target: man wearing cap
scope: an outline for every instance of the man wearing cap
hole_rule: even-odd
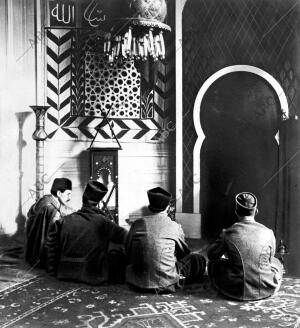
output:
[[[71,198],[72,188],[72,182],[66,178],[56,178],[53,182],[51,189],[51,194],[44,196],[31,206],[27,215],[27,218],[25,234],[25,259],[30,265],[41,268],[45,268],[46,264],[45,243],[46,238],[49,226],[51,222],[59,218],[68,207],[67,205]]]
[[[127,235],[127,231],[123,228],[119,226],[106,217],[104,212],[98,208],[98,205],[108,191],[104,185],[97,181],[89,181],[83,194],[82,200],[83,204],[80,210],[57,220],[50,228],[47,241],[48,261],[48,265],[47,270],[50,275],[55,276],[59,279],[76,281],[96,285],[113,280],[116,276],[116,272],[112,272],[112,268],[117,271],[120,281],[125,278],[126,259],[124,252],[119,251],[119,253],[117,248],[114,253],[109,253],[109,249],[110,243],[119,244],[121,249],[124,244]]]
[[[236,203],[236,214],[238,218],[238,222],[234,223],[230,228],[224,229],[219,237],[208,249],[208,256],[209,260],[208,271],[209,277],[213,285],[219,292],[228,297],[244,301],[261,299],[266,298],[274,294],[280,287],[282,276],[282,266],[279,260],[274,257],[276,244],[274,234],[272,230],[255,221],[255,216],[258,212],[257,207],[257,200],[254,194],[247,192],[243,192],[236,195],[235,199]]]
[[[191,254],[189,249],[185,241],[183,231],[180,225],[173,221],[168,215],[168,211],[171,198],[171,194],[159,187],[148,190],[149,208],[151,214],[135,221],[132,225],[126,243],[126,250],[129,263],[127,267],[126,278],[127,283],[136,290],[155,292],[173,292],[184,283],[188,283],[200,281],[204,273],[206,265],[206,260],[201,254]]]

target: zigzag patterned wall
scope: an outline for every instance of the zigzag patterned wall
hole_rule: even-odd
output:
[[[98,128],[97,141],[111,141],[113,137],[109,127],[101,117],[84,116],[85,85],[84,72],[84,38],[78,38],[78,31],[63,29],[47,29],[47,102],[51,107],[48,113],[47,131],[50,138],[59,140],[72,139],[80,141],[92,141]],[[142,77],[141,107],[141,119],[109,119],[116,135],[120,141],[133,142],[161,142],[166,140],[161,137],[170,121],[171,110],[175,112],[174,104],[175,94],[174,82],[175,78],[173,43],[170,35],[167,41],[167,53],[166,64],[160,61],[157,65],[157,77],[155,85],[146,77]]]
[[[68,134],[72,137],[72,133],[68,130],[70,114],[70,97],[71,75],[71,44],[73,32],[66,30],[59,30],[59,32],[55,34],[48,30],[47,33],[47,74],[47,102],[51,107],[48,112],[48,118],[49,122],[47,126],[50,139],[60,130],[61,130]]]
[[[175,55],[174,51],[175,47],[175,42],[170,38],[166,40],[168,45],[169,45],[165,62],[159,62],[158,65],[157,80],[154,87],[154,119],[158,122],[161,118],[165,121],[167,120],[169,123],[172,118],[175,122],[175,97],[174,99],[175,91]]]

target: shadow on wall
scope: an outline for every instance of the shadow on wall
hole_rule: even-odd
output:
[[[91,174],[90,161],[90,151],[88,150],[84,150],[79,154],[77,159],[78,163],[79,181],[80,187],[82,191],[81,194],[82,194],[87,183],[90,179]]]
[[[24,200],[22,198],[23,186],[22,182],[23,178],[23,150],[26,145],[26,142],[23,138],[23,126],[26,119],[32,112],[23,112],[19,113],[16,113],[19,125],[19,136],[17,146],[19,156],[18,161],[19,176],[18,195],[18,213],[15,219],[17,227],[16,231],[13,235],[5,233],[5,231],[0,227],[0,263],[13,263],[23,258],[25,237],[24,239],[26,217],[27,213],[23,213],[24,210],[23,205]],[[78,195],[78,207],[81,207],[82,194],[86,184],[90,177],[90,153],[88,150],[84,150],[68,161],[62,166],[62,175],[70,176],[70,172],[74,171],[74,164],[76,168],[76,179],[79,179],[78,184],[73,177],[69,177],[73,181],[75,185],[80,186],[75,191]]]
[[[6,257],[8,262],[8,256],[13,262],[13,259],[19,259],[23,257],[24,237],[25,226],[26,218],[23,213],[22,204],[23,204],[22,195],[23,187],[22,189],[23,171],[23,149],[27,144],[23,137],[23,129],[24,123],[27,118],[33,112],[26,111],[24,112],[19,112],[15,114],[17,118],[19,131],[17,144],[18,154],[18,168],[19,172],[18,197],[18,213],[15,219],[17,226],[16,232],[12,235],[8,235],[3,232],[5,231],[0,230],[0,259],[5,261]]]

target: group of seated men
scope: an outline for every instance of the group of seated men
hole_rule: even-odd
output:
[[[70,180],[65,178],[56,178],[53,183],[50,195],[44,196],[30,208],[26,225],[25,259],[32,266],[46,269],[49,274],[63,280],[71,280],[96,285],[106,282],[126,283],[133,289],[137,291],[162,292],[172,292],[188,283],[201,282],[206,271],[207,260],[205,256],[196,252],[191,252],[186,242],[182,228],[168,216],[171,194],[159,187],[147,191],[150,214],[135,221],[128,231],[110,220],[100,208],[99,204],[108,191],[105,185],[97,181],[88,181],[82,197],[82,206],[80,210],[66,215],[64,210],[71,196],[72,184]],[[282,265],[275,256],[275,238],[272,230],[254,220],[257,210],[257,199],[253,193],[243,192],[235,196],[237,222],[227,229],[223,230],[218,239],[207,248],[208,265],[207,272],[213,287],[228,297],[241,300],[254,300],[269,297],[279,289],[282,278]]]

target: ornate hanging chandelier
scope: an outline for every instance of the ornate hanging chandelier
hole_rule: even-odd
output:
[[[167,6],[165,0],[120,0],[118,1],[113,1],[113,7],[111,11],[122,13],[122,16],[114,18],[112,26],[109,32],[104,34],[104,52],[111,64],[121,60],[132,59],[138,61],[146,61],[149,57],[154,61],[165,58],[165,45],[163,32],[172,30],[169,25],[163,23],[167,14]]]

